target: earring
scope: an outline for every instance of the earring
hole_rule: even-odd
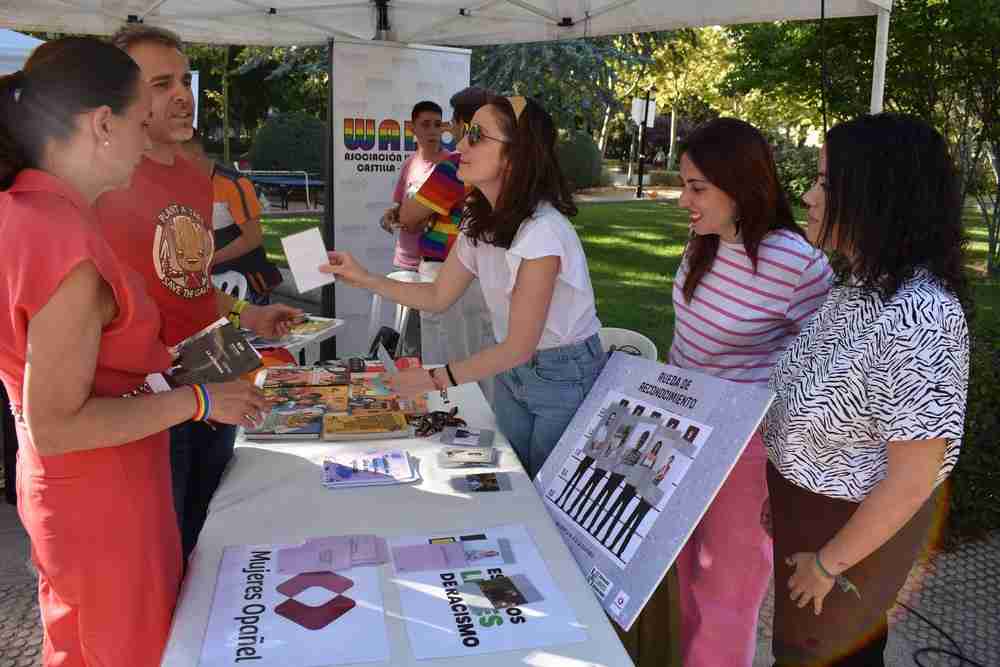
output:
[[[106,140],[103,143],[104,147],[109,147],[110,145],[110,141]]]

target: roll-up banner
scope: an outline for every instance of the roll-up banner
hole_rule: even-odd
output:
[[[333,78],[332,93],[334,158],[333,163],[334,246],[338,250],[349,251],[371,272],[384,275],[395,270],[392,263],[396,237],[385,232],[378,224],[383,212],[392,202],[392,195],[404,161],[417,149],[410,120],[412,106],[423,99],[435,102],[444,110],[444,121],[451,120],[450,97],[470,84],[470,50],[384,42],[337,40],[333,44],[332,59]],[[335,315],[347,322],[337,335],[337,353],[341,358],[366,353],[370,342],[371,293],[350,287],[338,281],[335,288]],[[395,304],[385,301],[382,306],[379,324],[392,325]]]

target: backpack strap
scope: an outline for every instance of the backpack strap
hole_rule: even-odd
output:
[[[247,178],[237,170],[221,163],[216,163],[214,170],[213,175],[219,175],[233,182],[234,185],[240,197],[242,207],[245,219],[248,220],[251,218],[250,211],[243,188],[239,184],[240,179]]]

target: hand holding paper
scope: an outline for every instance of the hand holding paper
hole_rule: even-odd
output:
[[[368,288],[368,283],[372,276],[349,252],[332,251],[327,253],[326,261],[318,268],[323,274],[333,274],[340,277],[348,284],[353,287]]]
[[[318,228],[313,228],[308,230],[282,238],[281,241],[298,290],[302,293],[334,282],[334,276],[319,271],[319,266],[325,264],[327,260],[325,246]]]

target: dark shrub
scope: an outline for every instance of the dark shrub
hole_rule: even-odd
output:
[[[602,160],[600,151],[596,143],[587,132],[575,132],[561,135],[557,148],[559,164],[572,189],[576,190],[600,185],[602,166]]]
[[[250,158],[254,169],[263,170],[303,170],[316,174],[324,173],[324,151],[326,131],[325,125],[321,120],[302,113],[293,112],[278,114],[271,116],[256,134],[250,152]]]

